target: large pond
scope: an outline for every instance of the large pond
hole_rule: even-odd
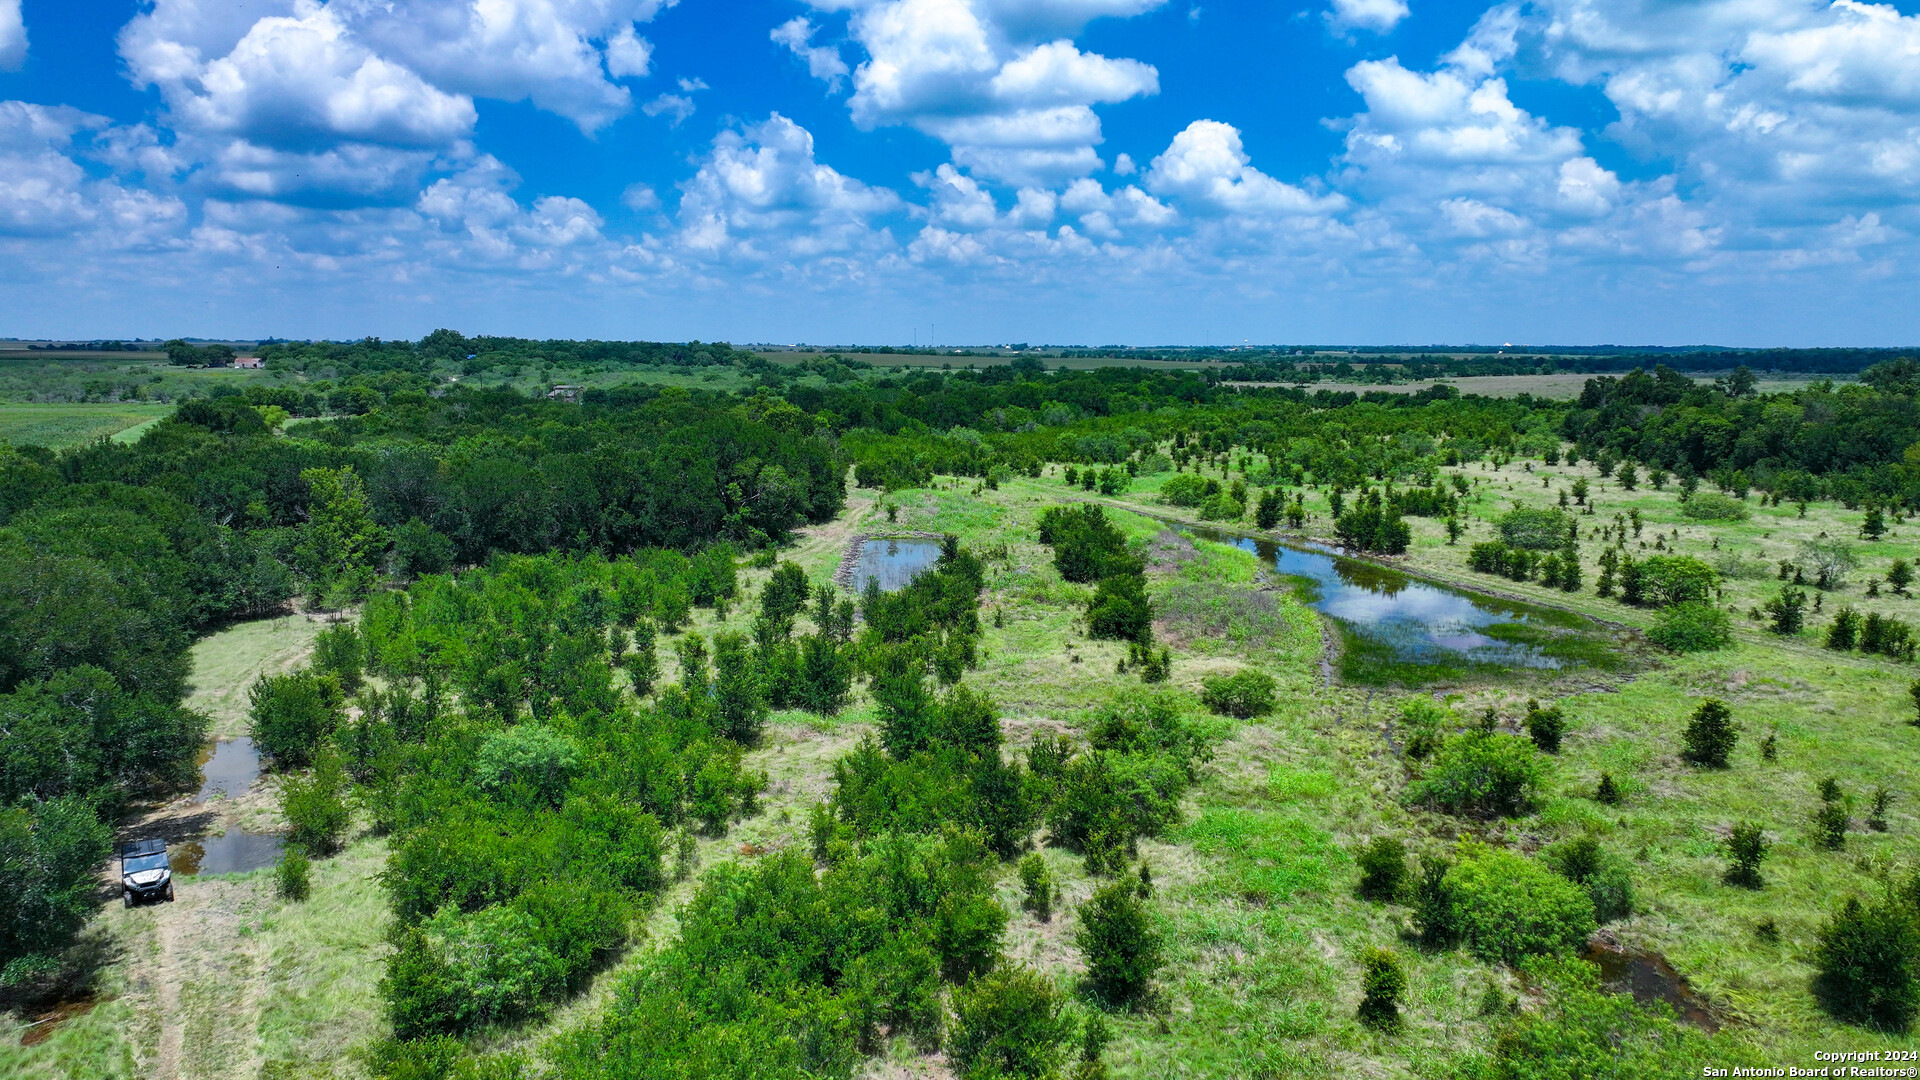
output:
[[[895,591],[909,584],[914,576],[932,567],[941,558],[941,541],[931,539],[874,537],[863,540],[856,558],[850,585],[854,592],[864,592],[869,579],[877,579],[881,591]]]
[[[1190,535],[1252,551],[1295,585],[1305,600],[1339,627],[1343,640],[1341,675],[1346,681],[1364,683],[1414,683],[1519,668],[1548,670],[1583,665],[1609,667],[1616,663],[1615,641],[1600,626],[1578,615],[1453,588],[1316,547],[1290,545],[1203,527],[1185,526]]]

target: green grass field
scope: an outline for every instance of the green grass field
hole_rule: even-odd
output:
[[[153,422],[173,411],[172,405],[139,403],[85,404],[32,404],[0,403],[0,441],[20,445],[37,445],[58,449],[85,444],[104,437],[117,436]]]

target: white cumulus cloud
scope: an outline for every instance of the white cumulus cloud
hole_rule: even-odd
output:
[[[406,146],[441,146],[469,133],[477,117],[471,99],[439,90],[408,69],[384,59],[351,38],[331,9],[319,8],[303,18],[274,17],[259,20],[226,56],[209,62],[198,72],[197,84],[170,83],[171,102],[189,127],[285,146],[305,146],[342,139]]]
[[[1333,0],[1330,7],[1323,15],[1329,26],[1338,33],[1354,29],[1362,29],[1381,34],[1388,33],[1411,13],[1406,0]]]
[[[691,179],[684,183],[677,213],[679,246],[707,257],[761,261],[868,250],[891,245],[890,235],[872,219],[902,209],[900,198],[889,189],[869,186],[815,159],[813,135],[785,116],[774,112],[765,122],[721,133]]]
[[[837,90],[841,82],[849,73],[849,68],[837,50],[829,46],[817,46],[810,43],[816,27],[803,16],[797,16],[771,30],[770,40],[787,47],[794,55],[807,62],[810,76],[827,82],[831,89]]]
[[[1146,175],[1146,189],[1162,196],[1175,196],[1216,211],[1254,216],[1320,214],[1340,209],[1346,201],[1338,195],[1316,195],[1267,175],[1252,166],[1237,128],[1217,121],[1197,120],[1175,136],[1167,150],[1153,160]]]
[[[1103,141],[1099,118],[1090,107],[1159,93],[1159,74],[1149,63],[1083,52],[1072,40],[1092,19],[1131,16],[1159,7],[1165,0],[812,0],[822,12],[849,10],[848,37],[868,54],[852,72],[851,115],[861,127],[909,125],[949,144],[955,163],[985,177],[1016,186],[1047,186],[1083,176],[1101,167],[1096,147]],[[804,19],[778,27],[774,37],[801,54],[815,29]],[[837,85],[842,68],[814,72]]]
[[[0,71],[16,70],[23,64],[27,51],[28,39],[23,17],[21,0],[0,0]]]

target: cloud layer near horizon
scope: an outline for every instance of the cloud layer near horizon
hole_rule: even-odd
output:
[[[1322,121],[1342,142],[1321,167],[1287,176],[1255,159],[1232,115],[1190,115],[1140,161],[1107,151],[1102,110],[1171,92],[1160,65],[1086,47],[1090,25],[1160,12],[1166,0],[814,0],[764,29],[769,64],[787,55],[843,113],[853,140],[911,131],[945,155],[894,186],[852,175],[780,101],[724,120],[668,188],[635,183],[608,206],[565,192],[529,192],[478,121],[488,102],[523,102],[591,139],[634,113],[677,127],[701,108],[702,78],[662,83],[655,70],[674,43],[654,30],[673,0],[157,0],[117,34],[127,80],[154,95],[148,116],[115,119],[56,104],[0,102],[0,245],[9,255],[7,316],[21,334],[197,333],[342,335],[447,322],[510,332],[897,341],[925,312],[948,318],[947,340],[1458,340],[1487,332],[1562,340],[1910,341],[1920,333],[1913,307],[1920,196],[1920,20],[1887,5],[1799,0],[1539,0],[1488,7],[1459,43],[1430,64],[1403,63],[1390,36],[1410,13],[1400,0],[1336,0],[1320,14],[1327,34],[1381,46],[1343,69],[1360,107]],[[1601,96],[1617,118],[1595,128],[1557,121],[1515,103],[1518,80]],[[0,0],[0,69],[28,63],[30,43],[18,0]]]

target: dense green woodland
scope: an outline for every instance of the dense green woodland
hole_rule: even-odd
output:
[[[838,359],[786,369],[721,345],[519,342],[437,332],[421,342],[269,346],[269,363],[316,384],[261,386],[187,403],[132,445],[0,448],[0,872],[0,961],[13,981],[47,970],[93,910],[111,822],[129,807],[190,785],[208,721],[183,707],[189,642],[208,629],[301,599],[322,607],[362,606],[358,625],[326,632],[312,667],[253,688],[254,735],[279,770],[299,852],[326,855],[356,808],[393,839],[388,889],[398,925],[382,991],[397,1040],[382,1050],[389,1076],[442,1076],[470,1033],[545,1015],[625,946],[628,925],[675,876],[692,835],[721,835],[753,807],[765,781],[742,763],[772,708],[837,714],[862,683],[876,705],[880,736],[834,765],[833,791],[809,824],[814,846],[703,879],[676,943],[621,982],[615,1008],[568,1038],[554,1061],[566,1076],[731,1075],[846,1075],[888,1032],[951,1048],[968,1075],[1047,1075],[1078,1055],[1082,1075],[1100,1075],[1100,1023],[999,952],[1005,914],[991,894],[996,868],[1045,833],[1106,881],[1081,918],[1093,1003],[1126,1009],[1145,999],[1158,958],[1136,843],[1168,829],[1219,732],[1154,692],[1101,707],[1083,746],[1041,741],[1020,756],[1002,748],[994,704],[964,683],[977,658],[984,558],[949,539],[937,568],[897,594],[816,592],[775,550],[798,527],[835,518],[851,483],[891,491],[958,474],[988,486],[1051,468],[1110,495],[1141,474],[1191,471],[1166,500],[1268,528],[1301,512],[1287,489],[1328,488],[1343,540],[1365,551],[1404,551],[1407,515],[1452,519],[1464,488],[1442,485],[1442,465],[1572,453],[1748,494],[1902,511],[1920,506],[1920,366],[1907,359],[1868,367],[1860,383],[1761,396],[1744,375],[1702,386],[1663,367],[1592,379],[1577,402],[1463,397],[1446,385],[1410,395],[1240,388],[1188,371],[1049,372],[1039,363],[896,375]],[[1096,509],[1045,514],[1039,532],[1066,580],[1092,586],[1090,636],[1125,642],[1142,683],[1166,679],[1139,557]],[[531,348],[567,363],[729,365],[755,373],[757,385],[733,394],[631,382],[561,402],[452,380]],[[1532,753],[1517,735],[1450,740],[1418,799],[1451,810],[1502,814],[1526,801],[1526,783],[1491,794],[1468,781]],[[1582,585],[1571,547],[1579,527],[1538,513],[1475,554],[1477,570]],[[683,633],[694,609],[736,606],[741,557],[775,568],[749,635]],[[1629,603],[1699,602],[1710,590],[1676,562],[1617,560]],[[1430,871],[1430,903],[1492,889],[1509,871],[1494,854]],[[1212,711],[1242,718],[1271,708],[1272,680],[1208,683]],[[1542,878],[1536,897],[1580,909],[1609,869]],[[1471,918],[1428,914],[1436,934],[1476,942]],[[1049,904],[1045,868],[1021,866],[1029,903]],[[1245,479],[1223,486],[1197,470],[1236,462]],[[297,894],[306,863],[289,858],[286,889]],[[664,639],[676,635],[672,681],[662,676]],[[1587,915],[1551,932],[1591,930]]]

